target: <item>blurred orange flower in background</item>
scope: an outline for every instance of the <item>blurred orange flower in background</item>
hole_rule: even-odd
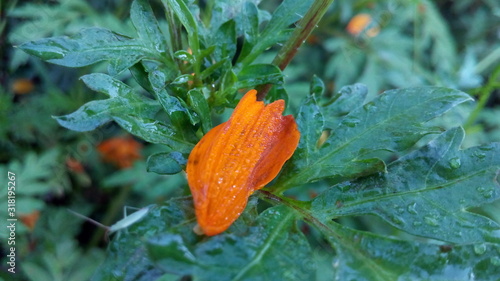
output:
[[[351,35],[358,36],[359,36],[364,30],[366,35],[370,37],[374,37],[375,36],[379,33],[380,29],[378,26],[369,27],[372,25],[373,20],[371,16],[368,14],[362,13],[356,15],[352,17],[347,26],[346,29]]]
[[[19,78],[21,79],[16,79],[12,84],[11,88],[13,93],[14,93],[18,95],[22,95],[27,94],[33,91],[35,87],[33,81],[29,79],[25,78]]]
[[[276,101],[268,105],[256,100],[257,91],[251,89],[240,101],[229,120],[211,129],[199,142],[192,151],[189,157],[186,169],[188,181],[193,197],[198,225],[195,231],[211,236],[225,231],[240,215],[244,210],[247,204],[248,198],[253,192],[263,187],[277,176],[283,165],[293,154],[298,144],[300,136],[295,120],[292,115],[282,116],[285,105],[283,100]]]
[[[36,210],[28,214],[21,214],[20,213],[19,218],[24,225],[31,231],[33,231],[36,224],[38,220],[40,215],[40,211],[38,210]]]
[[[116,137],[104,141],[97,146],[97,149],[101,155],[104,161],[113,164],[122,169],[131,167],[136,160],[141,158],[140,149],[141,151],[142,145],[131,137]]]

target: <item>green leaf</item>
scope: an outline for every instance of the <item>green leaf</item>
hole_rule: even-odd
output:
[[[420,242],[399,240],[369,233],[352,230],[330,221],[325,225],[335,230],[336,236],[341,235],[341,239],[336,239],[333,235],[327,236],[328,240],[336,249],[338,256],[334,262],[337,266],[335,280],[383,281],[402,280],[439,280],[444,281],[467,280],[479,280],[492,281],[500,279],[500,260],[498,256],[500,245],[489,243],[481,243],[462,245],[425,244]]]
[[[366,97],[368,92],[367,88],[362,84],[357,84],[342,87],[338,93],[333,96],[331,100],[326,103],[323,107],[322,111],[325,116],[328,116],[325,126],[326,128],[331,129],[335,128],[341,118],[342,118],[350,112],[357,108],[362,106],[365,102]]]
[[[279,42],[285,41],[291,33],[293,29],[288,27],[300,19],[304,16],[297,13],[297,11],[307,11],[313,1],[309,0],[284,0],[276,9],[272,15],[272,17],[258,37],[254,46],[250,50],[250,46],[247,46],[247,48],[240,56],[238,61],[244,66],[248,65],[265,50]],[[253,19],[254,23],[255,19]]]
[[[186,30],[188,34],[188,39],[189,45],[192,50],[195,57],[197,57],[199,53],[199,49],[198,28],[197,23],[193,15],[183,0],[161,0],[166,9],[172,9],[179,20]]]
[[[210,108],[207,101],[204,96],[203,93],[196,89],[188,91],[188,101],[190,105],[193,109],[199,116],[201,120],[202,128],[204,133],[206,133],[212,128],[211,113]]]
[[[277,66],[270,64],[254,64],[246,67],[241,70],[238,75],[238,80],[234,86],[236,89],[249,88],[254,88],[259,85],[268,84],[279,84],[283,83],[283,75],[281,71]]]
[[[198,280],[245,280],[260,279],[271,280],[275,279],[284,280],[307,280],[313,276],[314,263],[311,259],[309,246],[301,233],[293,229],[294,215],[283,206],[267,209],[255,220],[257,225],[244,231],[230,232],[215,236],[194,246],[189,245],[181,233],[161,235],[150,240],[150,253],[157,263],[168,272],[174,272],[180,275],[191,275]]]
[[[163,152],[154,154],[148,157],[147,162],[147,171],[156,173],[161,174],[175,174],[181,172],[186,164],[188,160],[179,152],[175,151],[173,152]]]
[[[54,117],[60,125],[69,129],[82,132],[92,130],[103,124],[112,120],[116,117],[127,115],[135,115],[144,118],[153,118],[160,109],[159,104],[155,101],[134,93],[131,88],[120,81],[104,74],[95,73],[86,75],[81,78],[86,85],[92,90],[103,93],[109,96],[109,99],[91,101],[81,107],[76,111],[67,115]]]
[[[301,135],[301,142],[292,159],[287,165],[287,171],[277,184],[281,188],[290,187],[329,177],[338,181],[385,170],[385,163],[377,157],[385,156],[382,152],[399,152],[409,148],[425,135],[440,132],[435,128],[430,128],[424,124],[430,120],[439,116],[460,103],[472,100],[466,93],[455,90],[433,87],[421,87],[386,91],[371,102],[356,108],[343,118],[337,125],[333,126],[330,137],[318,148],[312,139],[317,139],[319,132],[324,130],[320,121],[316,122],[316,128],[306,129],[312,132],[313,136]],[[317,114],[317,110],[310,103],[306,103],[301,110],[297,120],[300,127],[305,127],[308,122],[313,122],[308,114]]]
[[[182,153],[186,153],[190,152],[194,145],[182,139],[171,126],[154,119],[142,118],[140,116],[128,115],[122,115],[113,117],[113,120],[123,128],[132,134],[139,137],[148,142],[166,145],[174,150]]]
[[[256,216],[255,201],[251,201],[242,216],[224,233],[210,237],[196,235],[192,230],[195,223],[191,197],[172,199],[162,205],[152,207],[146,216],[126,229],[119,231],[108,249],[108,257],[98,270],[93,280],[105,280],[113,277],[122,280],[152,280],[166,272],[180,276],[190,275],[197,280],[251,280],[256,279],[275,280],[308,280],[314,276],[314,265],[310,248],[303,234],[296,229],[294,213],[283,206],[271,208]],[[134,266],[129,266],[132,261]]]
[[[488,241],[500,242],[500,238],[496,237],[492,231],[499,230],[500,226],[493,221],[483,216],[469,212],[467,208],[479,206],[500,198],[500,184],[497,178],[500,171],[500,144],[496,143],[487,146],[458,150],[465,134],[460,127],[444,133],[424,147],[397,160],[389,165],[387,173],[372,176],[352,182],[346,182],[334,186],[313,200],[312,209],[317,217],[326,218],[365,214],[376,214],[395,227],[412,234],[455,243],[478,243]]]
[[[130,16],[132,21],[137,31],[139,38],[151,49],[155,50],[159,53],[164,53],[166,49],[165,39],[161,31],[148,0],[135,0],[132,4],[130,12]]]
[[[64,36],[42,39],[25,43],[19,46],[20,49],[30,54],[52,63],[69,67],[80,67],[90,65],[100,61],[109,61],[110,63],[108,70],[111,75],[116,75],[143,59],[162,60],[160,54],[147,47],[142,41],[117,34],[105,29],[95,27],[82,29],[79,33],[71,37]]]

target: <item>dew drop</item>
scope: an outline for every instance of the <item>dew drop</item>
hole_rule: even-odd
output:
[[[346,119],[348,118],[344,119],[342,123],[347,126],[350,127],[355,127],[360,121],[358,119],[352,118]]]
[[[392,218],[392,222],[395,224],[399,225],[403,225],[404,223],[404,221],[400,218],[396,216],[393,216]]]
[[[478,151],[476,151],[473,155],[478,158],[481,159],[485,158],[486,156],[486,154]]]
[[[373,102],[370,102],[366,104],[362,107],[367,111],[372,111],[376,109],[376,107]]]
[[[461,162],[460,158],[456,157],[449,160],[450,167],[453,169],[456,169],[460,167],[461,166]]]
[[[500,266],[500,257],[494,256],[496,257],[491,257],[490,260],[492,264],[496,266]]]
[[[413,224],[413,226],[421,226],[422,224],[422,222],[418,221],[414,221]]]
[[[437,218],[430,216],[426,216],[424,217],[424,221],[427,225],[434,226],[438,226],[439,224],[438,220],[437,219]]]
[[[417,206],[416,202],[412,203],[407,206],[407,211],[411,214],[417,214],[416,206]]]
[[[460,199],[459,202],[461,204],[465,204],[466,202],[466,200],[464,199]]]
[[[484,244],[478,244],[474,246],[474,252],[479,255],[481,255],[485,253],[487,249],[486,245]]]
[[[484,198],[489,198],[493,197],[493,190],[489,190],[487,191],[482,194]]]

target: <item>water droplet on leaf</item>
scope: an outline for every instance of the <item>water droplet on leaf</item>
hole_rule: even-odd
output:
[[[494,256],[496,257],[491,257],[490,260],[492,264],[496,266],[500,266],[500,257],[498,257]]]
[[[424,222],[429,225],[432,226],[438,226],[439,224],[438,220],[437,219],[437,218],[430,216],[425,216],[424,218]]]
[[[484,244],[478,244],[474,246],[474,252],[479,255],[481,255],[485,253],[487,249],[486,245]]]
[[[450,167],[453,169],[456,169],[460,167],[461,166],[461,162],[460,158],[456,157],[449,160]]]
[[[407,211],[412,214],[417,214],[416,207],[417,206],[416,202],[412,203],[407,206]]]

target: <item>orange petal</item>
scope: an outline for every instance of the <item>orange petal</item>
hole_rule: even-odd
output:
[[[264,186],[277,176],[285,162],[290,158],[297,147],[300,135],[293,116],[281,116],[284,109],[284,100],[278,100],[266,106],[263,102],[256,100],[256,90],[250,90],[241,100],[228,121],[217,126],[208,132],[193,149],[189,157],[186,169],[188,181],[193,196],[196,214],[199,226],[206,235],[216,235],[226,230],[239,216],[243,211],[251,194]]]

